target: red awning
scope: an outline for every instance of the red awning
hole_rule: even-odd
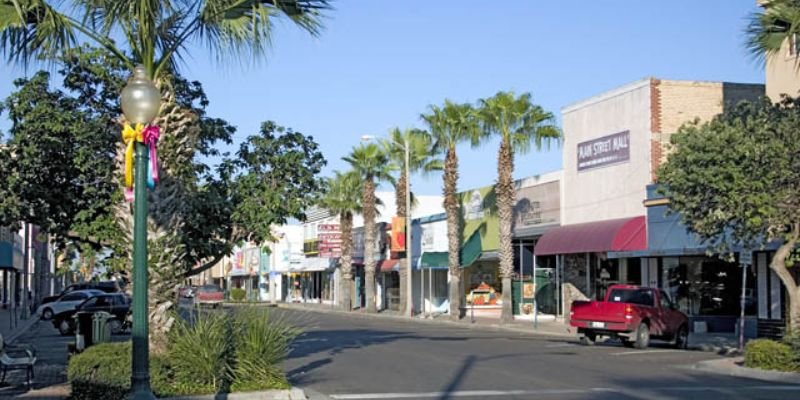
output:
[[[635,251],[647,249],[646,222],[644,215],[639,217],[618,219],[570,225],[553,228],[547,231],[537,242],[534,251],[535,255],[550,255],[595,252],[624,251]]]
[[[379,270],[382,272],[390,272],[396,270],[398,266],[401,259],[384,259],[386,260],[381,260],[379,263]]]

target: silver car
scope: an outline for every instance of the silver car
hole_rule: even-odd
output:
[[[42,319],[49,320],[56,314],[66,311],[73,310],[80,304],[87,299],[104,293],[103,291],[94,289],[72,291],[65,294],[53,301],[40,305],[36,312]]]

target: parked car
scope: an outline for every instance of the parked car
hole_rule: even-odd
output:
[[[49,296],[42,299],[42,304],[51,302],[63,295],[74,291],[94,289],[102,291],[106,293],[112,293],[121,292],[124,288],[124,283],[117,281],[102,281],[98,282],[87,282],[72,284],[66,287],[60,294],[53,296]]]
[[[43,320],[50,320],[55,315],[65,311],[72,310],[88,298],[105,293],[96,289],[89,289],[87,290],[78,290],[66,293],[53,301],[48,302],[39,306],[36,312]]]
[[[670,341],[678,348],[686,348],[688,341],[688,317],[677,309],[669,297],[663,290],[629,285],[613,285],[608,289],[605,301],[573,301],[570,316],[570,325],[577,328],[582,343],[588,345],[593,344],[599,336],[607,336],[621,339],[624,345],[641,349],[648,347],[651,338]]]
[[[103,311],[112,314],[112,319],[108,321],[112,333],[116,334],[121,332],[126,324],[130,310],[130,300],[128,296],[122,293],[113,293],[111,294],[101,294],[88,298],[81,303],[74,309],[61,312],[55,315],[52,320],[53,326],[63,335],[73,334],[76,328],[74,316],[79,312],[96,312]]]
[[[219,306],[224,300],[224,293],[221,288],[215,285],[204,285],[197,288],[195,295],[195,302],[198,304],[204,304],[211,305],[215,308]]]

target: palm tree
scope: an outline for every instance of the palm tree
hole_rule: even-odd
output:
[[[443,107],[431,105],[429,113],[421,116],[423,120],[427,125],[435,144],[435,148],[445,152],[443,180],[444,205],[447,216],[448,238],[449,294],[450,311],[451,318],[456,320],[460,318],[461,300],[462,295],[461,284],[461,271],[459,258],[461,241],[461,232],[459,228],[460,206],[457,196],[458,170],[458,160],[455,147],[462,142],[468,141],[474,146],[478,146],[480,137],[474,108],[469,104],[460,104],[445,100]]]
[[[352,237],[353,219],[354,213],[362,213],[359,176],[352,172],[343,173],[335,171],[335,177],[327,179],[328,190],[325,195],[320,201],[320,206],[339,216],[340,229],[342,237],[342,251],[340,259],[340,265],[342,276],[339,286],[340,290],[340,307],[349,311],[352,306],[352,295],[351,291],[353,282],[352,265],[353,244]]]
[[[763,4],[764,10],[761,12],[753,13],[746,29],[747,38],[746,43],[747,48],[755,58],[763,61],[779,53],[783,45],[788,42],[790,45],[797,46],[796,37],[800,32],[800,0],[772,0]],[[793,54],[797,54],[796,49]]]
[[[363,182],[362,191],[362,203],[365,232],[364,257],[365,274],[366,310],[369,314],[377,312],[375,279],[376,275],[376,262],[374,253],[377,236],[376,231],[376,201],[375,190],[377,182],[385,181],[395,184],[392,175],[392,166],[387,155],[380,146],[374,143],[360,145],[354,148],[348,156],[341,158],[348,162],[356,175]]]
[[[70,12],[63,12],[67,7],[56,6],[59,2],[40,0],[1,0],[0,5],[0,49],[10,60],[24,64],[35,58],[54,60],[84,40],[107,50],[132,70],[136,64],[143,64],[150,78],[161,78],[163,73],[175,71],[177,62],[183,59],[190,43],[205,43],[219,60],[228,60],[231,56],[244,60],[262,56],[270,44],[275,17],[286,17],[313,35],[319,34],[321,11],[328,8],[328,0],[204,0],[186,1],[88,0],[73,0]],[[111,35],[119,36],[122,40],[118,42]]]
[[[381,142],[393,165],[394,169],[399,170],[399,177],[395,186],[395,198],[398,218],[406,219],[413,205],[406,205],[406,189],[411,187],[406,174],[406,153],[408,157],[408,171],[412,173],[421,171],[425,173],[443,169],[441,160],[435,159],[436,155],[432,139],[426,131],[415,129],[407,129],[402,131],[398,128],[393,128],[390,132],[389,137]],[[405,316],[407,300],[407,274],[410,273],[411,255],[406,252],[406,261],[400,268],[400,312]],[[412,229],[409,225],[405,229]]]
[[[512,309],[511,278],[514,268],[513,262],[512,239],[513,208],[515,200],[515,190],[513,181],[514,161],[514,153],[525,153],[530,150],[532,144],[538,149],[560,139],[562,134],[555,124],[555,120],[553,114],[532,103],[530,93],[525,93],[517,97],[513,92],[498,92],[495,96],[479,101],[478,116],[485,135],[499,137],[500,141],[497,164],[498,176],[495,187],[500,229],[500,244],[499,253],[502,282],[502,322],[511,322],[513,318]]]

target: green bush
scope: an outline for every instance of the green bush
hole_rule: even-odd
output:
[[[126,399],[130,390],[131,368],[131,343],[126,341],[121,343],[105,343],[89,347],[85,351],[70,358],[67,370],[68,378],[72,388],[70,398],[76,400],[89,400],[100,399],[109,400]],[[169,369],[162,357],[150,357],[150,374],[153,391],[159,396],[170,396],[176,394],[170,383],[169,374]]]
[[[230,292],[231,298],[233,301],[240,302],[244,300],[246,296],[246,291],[245,289],[237,288],[232,288]]]
[[[748,342],[745,349],[745,366],[752,368],[756,368],[768,370],[789,371],[800,371],[791,347],[787,344],[767,339],[758,339]]]
[[[234,314],[236,359],[232,371],[233,391],[249,391],[270,388],[289,388],[281,364],[289,352],[291,343],[301,331],[282,321],[271,318],[267,310],[254,307],[248,307],[239,310]]]
[[[246,306],[235,313],[200,313],[190,322],[179,318],[171,330],[166,354],[150,357],[151,386],[156,396],[163,397],[272,389],[282,389],[290,387],[280,364],[288,354],[290,343],[299,335],[299,330],[282,321],[271,319],[267,310]],[[130,389],[131,365],[131,342],[118,343],[106,343],[93,346],[71,358],[68,367],[68,378],[72,388],[71,400],[97,399],[110,400],[125,399]]]
[[[180,389],[205,388],[207,393],[212,393],[226,387],[230,370],[232,347],[232,330],[231,317],[226,313],[201,313],[192,321],[188,321],[178,318],[170,333],[168,348],[169,359],[174,371],[176,384]]]

